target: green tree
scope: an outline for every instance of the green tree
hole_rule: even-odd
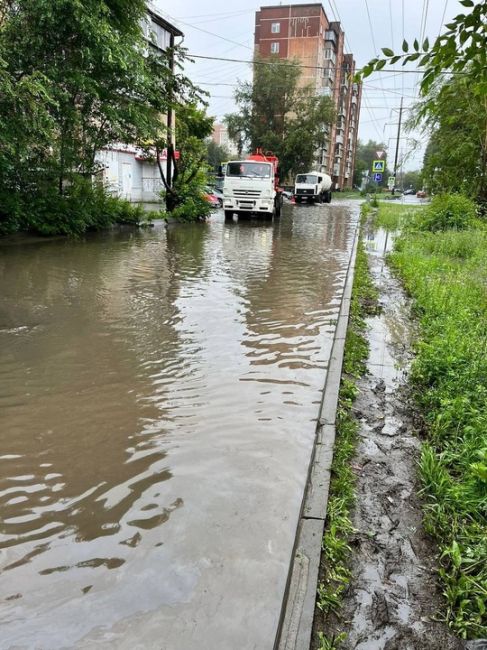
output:
[[[152,137],[161,129],[161,115],[167,112],[175,96],[180,103],[193,99],[197,91],[179,69],[172,75],[168,62],[171,55],[180,61],[182,53],[162,52],[146,44],[140,24],[146,13],[146,0],[0,0],[2,21],[0,31],[0,105],[13,108],[9,120],[1,123],[0,157],[11,158],[12,164],[2,170],[0,193],[16,197],[18,213],[22,212],[22,203],[32,206],[32,199],[42,196],[44,207],[55,201],[56,195],[70,197],[80,183],[88,186],[99,168],[95,152],[114,142],[134,143]],[[31,206],[24,213],[29,224]],[[12,223],[12,206],[6,219]]]
[[[400,174],[400,181],[401,185],[404,190],[411,188],[416,192],[421,189],[423,185],[423,181],[422,172],[418,170],[413,171],[408,171]]]
[[[372,162],[378,158],[377,153],[381,151],[387,152],[387,147],[382,143],[370,140],[366,143],[362,142],[359,140],[357,144],[355,163],[355,169],[353,181],[354,185],[361,186],[362,180],[362,172],[369,170],[369,177],[372,173]],[[382,159],[386,160],[385,154]]]
[[[210,169],[214,171],[218,171],[219,166],[224,162],[228,161],[230,157],[229,150],[225,146],[219,145],[211,139],[207,141],[207,163]]]
[[[446,72],[462,75],[468,75],[476,80],[478,87],[477,92],[483,96],[487,96],[487,3],[483,0],[477,3],[472,0],[460,0],[460,4],[467,8],[472,8],[471,14],[460,13],[450,23],[446,24],[446,31],[437,37],[431,46],[427,37],[421,45],[416,38],[411,48],[407,41],[403,41],[402,48],[403,52],[399,55],[389,48],[382,48],[384,58],[373,58],[359,73],[359,77],[367,77],[375,71],[381,70],[388,64],[395,64],[401,60],[403,66],[410,62],[416,62],[423,71],[421,86],[421,92],[426,95],[430,88]]]
[[[163,193],[167,212],[178,218],[189,220],[205,217],[209,212],[209,206],[203,197],[205,187],[207,183],[208,169],[206,164],[207,150],[205,139],[211,134],[213,127],[213,118],[207,116],[204,108],[200,107],[195,103],[179,104],[176,113],[176,122],[175,133],[177,145],[177,155],[172,146],[168,144],[165,130],[161,130],[156,138],[147,143],[145,149],[147,157],[156,161],[164,188]],[[170,181],[167,176],[167,169],[161,160],[161,154],[165,148],[171,159],[172,177]]]
[[[425,183],[432,192],[461,192],[476,198],[481,202],[487,202],[487,99],[479,94],[477,85],[468,77],[457,76],[433,87],[416,107],[415,114],[410,124],[414,126],[422,125],[425,133],[430,134],[428,146],[424,158],[423,177]]]
[[[298,61],[289,61],[276,58],[261,60],[257,58],[254,63],[253,82],[240,83],[235,93],[235,100],[240,110],[236,113],[225,117],[230,137],[238,144],[240,152],[245,148],[252,149],[259,147],[271,151],[279,157],[281,178],[308,170],[312,167],[316,152],[326,139],[326,128],[332,124],[335,118],[335,112],[332,100],[327,97],[318,97],[310,86],[302,86],[300,82],[301,70]]]
[[[487,3],[470,0],[460,0],[460,4],[471,9],[471,13],[459,13],[446,27],[444,33],[439,35],[431,45],[427,37],[421,45],[416,38],[411,47],[407,42],[403,42],[401,55],[383,47],[384,58],[373,58],[358,75],[364,77],[384,68],[388,64],[416,62],[423,73],[421,84],[422,101],[418,104],[414,118],[410,124],[417,126],[422,123],[429,134],[432,130],[424,171],[425,181],[433,190],[466,192],[482,203],[487,202],[487,181],[486,177],[487,155]]]

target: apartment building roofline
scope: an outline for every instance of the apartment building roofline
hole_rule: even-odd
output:
[[[147,12],[155,22],[167,31],[174,36],[183,37],[184,33],[176,27],[161,16],[153,7],[147,6]]]
[[[324,6],[323,8],[323,3],[309,3],[289,4],[283,5],[285,4],[273,5],[262,5],[259,10],[270,9],[283,9],[287,8],[306,7],[320,7],[325,14]]]

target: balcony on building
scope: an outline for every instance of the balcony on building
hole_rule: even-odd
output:
[[[331,47],[327,46],[324,50],[324,57],[325,61],[331,61],[335,66],[336,64],[336,55],[334,51]]]
[[[325,33],[324,38],[326,42],[328,42],[332,43],[335,48],[337,45],[337,36],[334,30],[326,30]]]
[[[341,145],[343,144],[343,132],[339,133],[337,133],[335,140],[336,144]]]

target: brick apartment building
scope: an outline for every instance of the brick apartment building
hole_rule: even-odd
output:
[[[317,94],[328,96],[332,98],[337,114],[336,123],[329,128],[321,150],[317,152],[316,161],[321,171],[325,171],[332,177],[335,189],[342,189],[352,187],[361,99],[361,84],[350,82],[356,69],[353,54],[344,54],[344,34],[339,22],[330,22],[321,3],[293,5],[263,6],[255,14],[255,50],[263,57],[274,55],[284,59],[299,59],[304,67],[301,80],[302,84],[311,84]]]

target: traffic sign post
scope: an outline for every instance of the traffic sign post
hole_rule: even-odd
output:
[[[373,177],[375,182],[379,183],[381,182],[383,177],[382,173],[374,173]]]
[[[372,170],[373,172],[382,173],[385,171],[385,161],[383,160],[374,160],[373,163]]]
[[[395,176],[389,176],[388,179],[388,189],[391,190],[395,187]]]

